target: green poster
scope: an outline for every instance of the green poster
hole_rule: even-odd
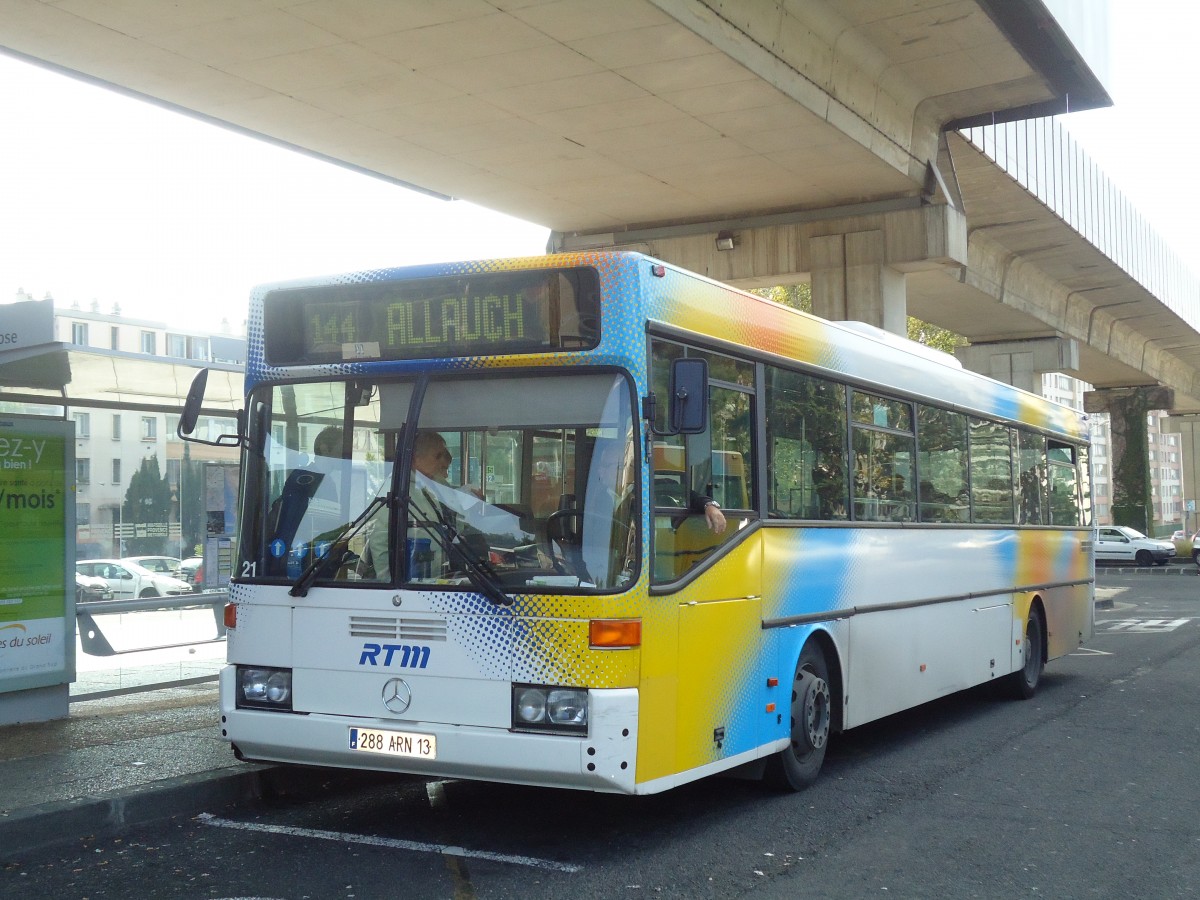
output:
[[[0,418],[0,551],[0,690],[64,681],[61,676],[73,658],[74,621],[67,628],[68,603],[67,532],[68,516],[74,508],[68,469],[73,466],[72,424],[56,420]]]

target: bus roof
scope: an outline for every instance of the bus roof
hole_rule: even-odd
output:
[[[828,321],[633,251],[584,251],[543,256],[441,263],[332,275],[258,286],[251,294],[247,388],[262,378],[311,377],[316,372],[332,375],[360,369],[357,363],[271,370],[263,359],[263,305],[265,296],[273,291],[343,285],[558,268],[589,267],[598,271],[608,324],[602,327],[603,339],[594,352],[606,359],[627,358],[632,369],[644,368],[644,336],[647,326],[665,336],[700,342],[718,351],[779,363],[791,361],[834,378],[883,392],[932,401],[966,411],[1029,425],[1075,439],[1087,438],[1087,417],[1080,412],[966,369],[954,357],[862,323]],[[515,355],[506,358],[488,357],[483,366],[529,365],[531,357]],[[412,370],[412,363],[389,364],[398,372]],[[445,369],[454,361],[422,362]]]

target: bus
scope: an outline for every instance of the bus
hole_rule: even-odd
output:
[[[1078,648],[1092,632],[1094,576],[1086,418],[1082,414],[962,368],[952,357],[861,324],[828,322],[634,252],[586,252],[371,271],[262,286],[251,294],[245,404],[236,433],[217,440],[242,446],[239,530],[227,608],[228,660],[220,675],[221,733],[242,760],[366,769],[638,795],[658,792],[716,773],[765,778],[787,790],[802,790],[818,776],[831,735],[986,682],[1021,699],[1034,695],[1047,662]],[[189,392],[178,431],[187,438],[203,404],[204,373]]]

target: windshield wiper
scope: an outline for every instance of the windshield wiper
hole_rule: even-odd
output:
[[[340,543],[349,541],[380,507],[391,502],[391,493],[383,495],[377,495],[353,520],[346,524],[330,542],[330,552],[323,556],[317,557],[314,550],[314,558],[293,584],[288,595],[295,597],[305,597],[323,567],[332,561],[334,548]]]
[[[442,511],[442,504],[426,487],[420,487],[421,492],[438,520],[436,525],[421,520],[415,513],[421,512],[410,494],[409,509],[411,519],[435,538],[449,557],[453,556],[461,565],[472,585],[490,601],[497,605],[511,605],[513,601],[504,591],[499,582],[499,577],[489,562],[471,553],[467,547],[464,539]]]

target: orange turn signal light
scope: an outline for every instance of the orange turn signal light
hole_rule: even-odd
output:
[[[628,648],[641,646],[641,619],[594,619],[589,621],[589,637],[591,648]]]
[[[223,609],[223,618],[224,624],[227,629],[235,629],[237,622],[237,605],[234,603],[226,603]]]

